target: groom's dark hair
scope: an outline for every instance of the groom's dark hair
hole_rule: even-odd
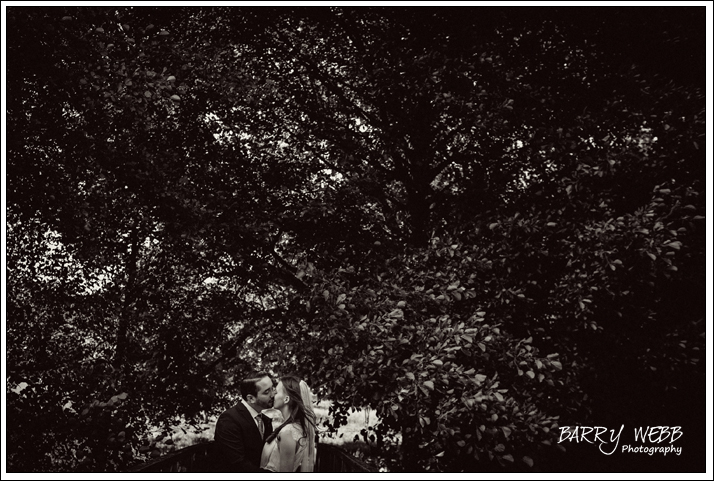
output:
[[[268,373],[264,371],[255,371],[250,373],[248,377],[244,378],[240,383],[240,392],[243,399],[247,400],[247,395],[252,395],[257,396],[258,391],[257,387],[257,383],[265,377],[271,377]]]

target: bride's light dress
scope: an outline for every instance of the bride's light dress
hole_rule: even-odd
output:
[[[301,465],[308,445],[307,438],[298,424],[293,423],[285,426],[280,432],[276,438],[264,446],[261,459],[261,468],[274,472],[283,471],[295,472]],[[293,466],[289,469],[280,466],[280,452],[279,443],[282,436],[292,436],[296,443],[296,451]]]

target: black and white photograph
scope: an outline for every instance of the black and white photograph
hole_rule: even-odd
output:
[[[372,479],[601,479],[712,479],[712,180],[711,115],[712,2],[7,2],[2,3],[3,330],[2,479]]]

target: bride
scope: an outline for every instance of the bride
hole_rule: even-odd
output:
[[[285,421],[267,438],[262,453],[260,467],[269,471],[278,472],[310,472],[314,471],[315,453],[315,416],[312,406],[312,397],[310,389],[305,382],[294,376],[289,375],[281,377],[276,389],[273,408],[280,411]]]

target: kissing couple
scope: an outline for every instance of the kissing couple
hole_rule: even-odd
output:
[[[215,435],[214,468],[220,472],[313,472],[315,463],[315,435],[316,419],[312,406],[312,393],[307,384],[294,375],[281,376],[276,387],[268,372],[254,372],[240,382],[241,399],[239,403],[223,412],[216,422]],[[274,429],[271,418],[262,412],[281,413],[284,422]]]

